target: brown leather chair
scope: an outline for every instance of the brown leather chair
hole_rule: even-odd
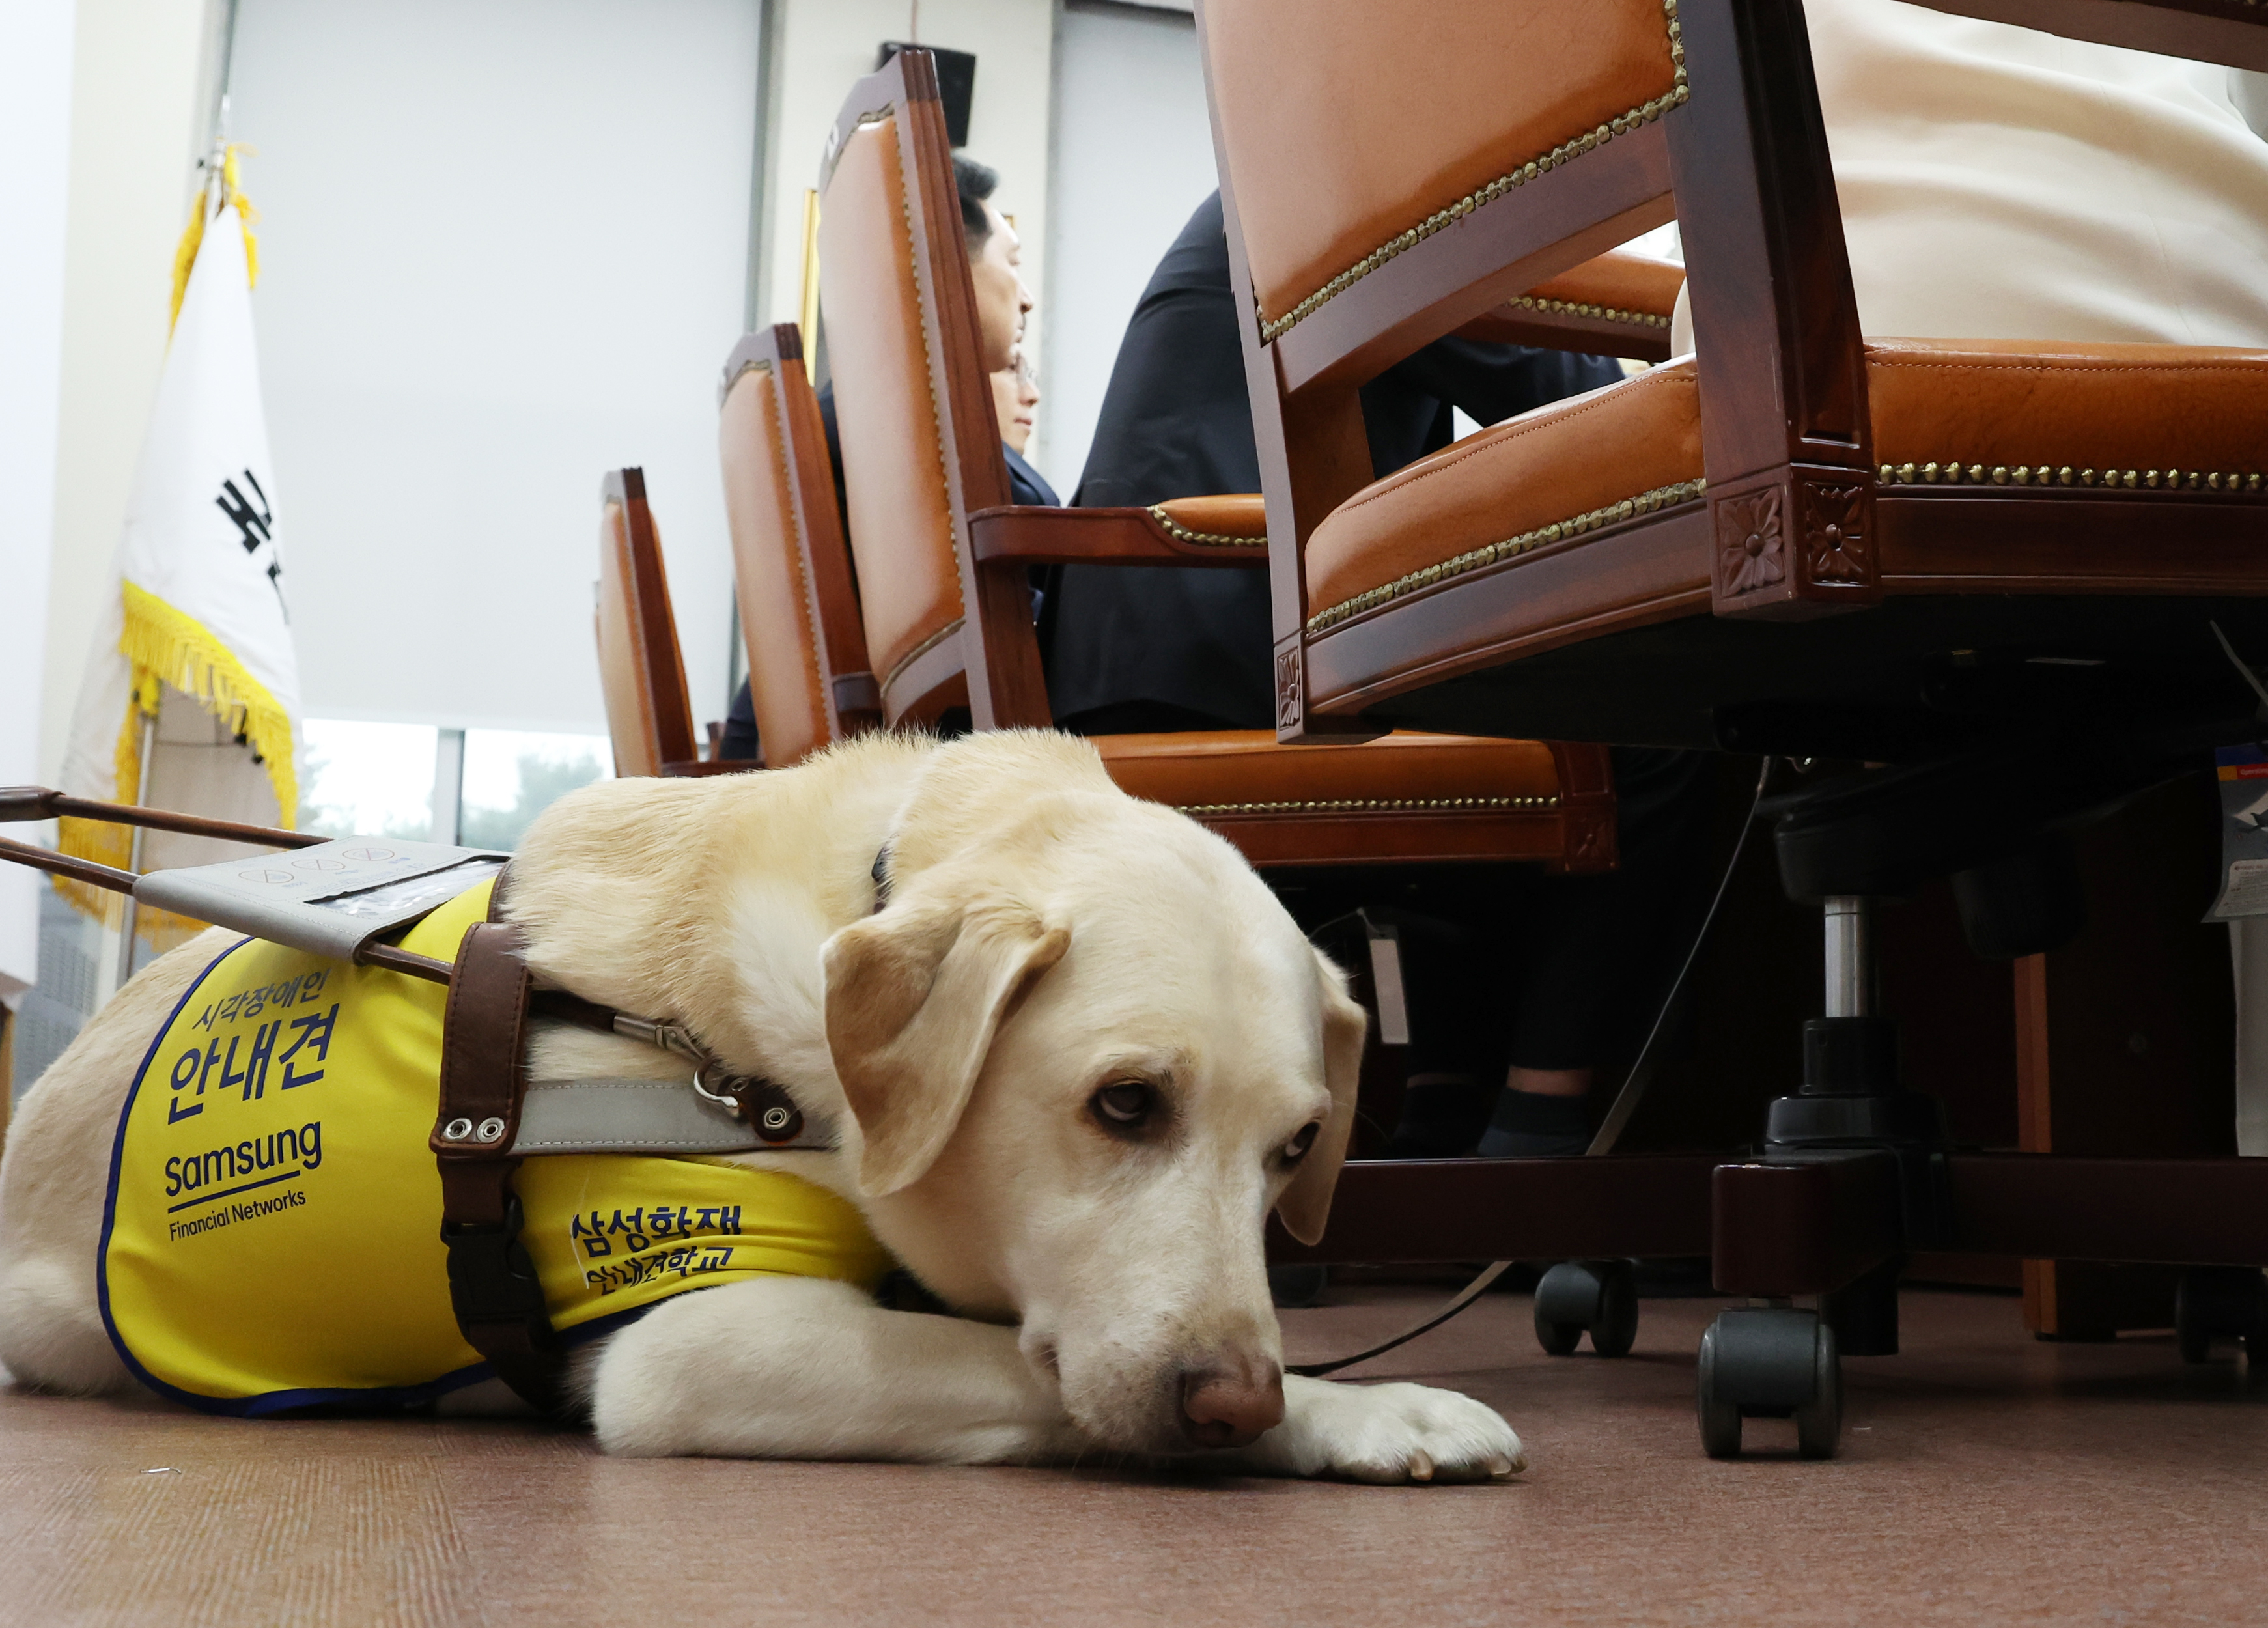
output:
[[[1290,0],[1216,0],[1206,11],[1206,53],[1234,271],[1255,289],[1247,345],[1273,541],[1285,737],[1403,726],[1535,731],[1657,743],[1849,754],[1852,707],[1872,711],[1888,757],[1960,732],[1920,696],[1958,678],[1947,652],[2007,638],[2052,648],[2116,639],[2137,595],[2248,622],[2257,616],[2268,356],[2257,352],[1864,338],[1859,332],[1800,14],[1780,0],[1565,8],[1427,7],[1422,30],[1390,8],[1344,0],[1328,30]],[[1541,409],[1375,483],[1361,453],[1357,386],[1435,335],[1502,313],[1506,290],[1542,291],[1608,241],[1671,217],[1682,219],[1701,357]],[[2178,676],[2228,676],[2210,637]],[[1692,52],[1706,46],[1712,77],[1689,80]],[[1808,726],[1833,702],[1832,732]]]
[[[931,56],[909,49],[852,89],[821,175],[821,285],[864,626],[887,720],[920,722],[965,704],[978,729],[1051,723],[1032,622],[1027,570],[1034,564],[1077,562],[1259,570],[1266,564],[1260,501],[1251,495],[1187,498],[1142,510],[1014,507],[979,345],[976,311]],[[1341,752],[1288,751],[1263,731],[1096,737],[1114,776],[1128,791],[1180,807],[1225,835],[1257,864],[1311,866],[1422,859],[1527,861],[1580,872],[1614,863],[1613,794],[1602,749],[1413,733]]]
[[[616,775],[621,776],[678,776],[736,772],[760,767],[754,762],[701,760],[696,742],[690,704],[659,540],[648,504],[641,468],[626,467],[604,476],[595,628],[598,659]]]
[[[2268,351],[1874,338],[1860,332],[1800,0],[1550,0],[1524,6],[1319,0],[1199,0],[1197,10],[1244,341],[1269,518],[1281,739],[1358,739],[1393,726],[1474,729],[1876,761],[1890,765],[1770,806],[1786,891],[1825,906],[1828,1014],[1805,1026],[1803,1089],[1774,1103],[1759,1160],[1721,1166],[1660,1220],[1655,1247],[1705,1240],[1720,1290],[1777,1302],[1726,1313],[1702,1344],[1699,1411],[1709,1452],[1738,1452],[1742,1415],[1793,1411],[1806,1454],[1831,1453],[1840,1422],[1837,1352],[1895,1352],[1897,1267],[1911,1249],[2248,1268],[2268,1260],[2268,1160],[2092,1160],[1948,1150],[1933,1101],[1901,1086],[1893,1025],[1874,1009],[1867,902],[1950,873],[1980,954],[2030,954],[2078,930],[2076,880],[2063,832],[2258,731],[2252,692],[2226,645],[2268,655]],[[1550,279],[1675,212],[1685,249],[1699,356],[1496,427],[1380,482],[1363,456],[1357,387],[1432,338],[1553,288]],[[1948,0],[1946,9],[2244,66],[2268,67],[2268,15],[2229,4],[2037,6],[2024,0]],[[1405,1225],[1399,1248],[1461,1256],[1544,1254],[1522,1216],[1481,1224],[1443,1213]],[[2268,1299],[2254,1271],[2198,1279],[2183,1314],[2268,1339]],[[1410,1196],[1454,1197],[1453,1172]],[[1381,1244],[1327,1236],[1322,1256]],[[1786,1302],[1818,1293],[1825,1322]]]
[[[768,768],[789,768],[811,753],[880,722],[880,696],[870,672],[817,401],[804,365],[799,333],[795,324],[781,324],[741,338],[725,365],[720,392],[719,448],[738,601],[762,761]]]

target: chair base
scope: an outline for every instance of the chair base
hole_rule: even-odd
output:
[[[1770,1104],[1762,1146],[1749,1159],[1669,1155],[1349,1164],[1343,1174],[1331,1227],[1311,1251],[1271,1235],[1274,1259],[1329,1262],[1560,1261],[1538,1288],[1536,1333],[1547,1351],[1566,1353],[1588,1332],[1596,1349],[1624,1345],[1623,1308],[1609,1303],[1615,1261],[1706,1255],[1716,1289],[1756,1303],[1727,1311],[1704,1339],[1697,1408],[1705,1448],[1717,1457],[1737,1455],[1744,1418],[1794,1417],[1806,1455],[1831,1455],[1839,1427],[1841,1356],[1894,1356],[1899,1348],[1897,1278],[1911,1251],[2186,1266],[2178,1315],[2184,1357],[2201,1361],[2215,1338],[2239,1337],[2250,1354],[2268,1347],[2268,1158],[2110,1159],[2040,1153],[1967,1153],[1948,1149],[1938,1102],[1902,1082],[1896,1025],[1874,1014],[1870,900],[1838,890],[1823,900],[1827,1013],[1804,1025],[1802,1089]],[[1783,825],[1806,818],[1822,830],[1888,818],[1905,805],[1905,776],[1888,776],[1879,799],[1864,782],[1835,783],[1783,806]],[[2106,782],[2084,775],[2029,811],[2042,822],[2095,812]],[[2041,900],[2021,897],[1999,920],[2051,917]],[[1986,855],[1948,846],[1933,859],[1972,866]],[[1822,844],[1822,887],[1849,886]]]
[[[2230,741],[2246,738],[2255,699],[2227,662],[2208,624],[2217,622],[2242,656],[2268,661],[2268,599],[2231,593],[2176,599],[2108,593],[1944,595],[1896,593],[1867,614],[1768,625],[1708,615],[1705,597],[1643,625],[1549,649],[1506,648],[1494,665],[1395,694],[1331,696],[1332,645],[1361,631],[1359,626],[1315,642],[1307,658],[1319,706],[1355,710],[1373,726],[1902,762],[1955,755],[2071,728],[2101,731],[2113,699],[2123,726],[2132,714],[2227,724]]]
[[[1633,1154],[1583,1159],[1399,1160],[1351,1162],[1343,1172],[1329,1227],[1314,1247],[1300,1246],[1271,1221],[1268,1253],[1272,1263],[1418,1264],[1506,1259],[1582,1261],[1588,1282],[1552,1284],[1555,1295],[1600,1295],[1602,1260],[1711,1256],[1717,1289],[1792,1308],[1796,1296],[1817,1297],[1818,1311],[1793,1310],[1833,1337],[1836,1374],[1842,1355],[1894,1355],[1897,1347],[1896,1278],[1904,1260],[1905,1201],[1895,1154],[1874,1151],[1737,1163],[1706,1155]],[[1947,1224],[1933,1249],[1982,1256],[2187,1265],[2181,1323],[2183,1355],[2200,1361],[2214,1339],[2240,1338],[2252,1356],[2268,1349],[2268,1290],[2259,1287],[2268,1260],[2268,1158],[2123,1159],[1956,1152],[1933,1156],[1946,1202]],[[1575,1344],[1544,1318],[1619,1344],[1618,1324],[1603,1306],[1549,1306],[1539,1286],[1538,1322],[1547,1350]],[[1726,1381],[1741,1417],[1764,1417],[1772,1405]],[[1705,1444],[1725,1442],[1725,1415],[1701,1403]],[[1805,1439],[1832,1454],[1823,1402]]]

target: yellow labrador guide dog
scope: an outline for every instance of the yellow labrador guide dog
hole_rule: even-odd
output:
[[[1233,1470],[1390,1482],[1504,1479],[1525,1463],[1520,1440],[1493,1411],[1458,1394],[1409,1384],[1349,1385],[1285,1375],[1261,1245],[1270,1209],[1301,1239],[1319,1237],[1350,1131],[1365,1017],[1241,856],[1189,819],[1119,792],[1084,741],[1012,731],[951,742],[873,735],[786,770],[708,779],[608,781],[571,795],[537,821],[513,862],[504,908],[541,985],[682,1026],[739,1075],[777,1081],[832,1147],[698,1156],[606,1153],[527,1157],[515,1182],[549,1320],[573,1348],[572,1383],[608,1452],[973,1462],[1200,1455]],[[255,1414],[318,1404],[515,1411],[452,1322],[431,1152],[442,990],[215,930],[144,971],[104,1009],[23,1101],[0,1168],[0,1359],[19,1384],[79,1395],[148,1387],[208,1411]],[[687,1083],[684,1063],[630,1040],[539,1022],[527,1046],[531,1075]],[[483,885],[420,922],[402,947],[444,959],[489,906]],[[872,1288],[895,1261],[958,1315],[887,1309]]]

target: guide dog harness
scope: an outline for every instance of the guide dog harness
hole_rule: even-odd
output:
[[[209,1411],[255,1415],[322,1403],[378,1410],[416,1405],[495,1374],[544,1409],[557,1406],[565,1351],[675,1294],[773,1273],[877,1284],[892,1263],[847,1199],[802,1177],[703,1153],[569,1150],[637,1139],[589,1131],[591,1091],[646,1092],[649,1116],[709,1114],[681,1081],[525,1082],[528,976],[513,928],[488,922],[492,880],[463,892],[412,927],[400,947],[456,962],[449,987],[254,939],[239,939],[204,969],[151,1046],[126,1100],[114,1142],[99,1253],[99,1302],[111,1338],[132,1373],[158,1392]],[[763,1144],[795,1141],[802,1117],[777,1085],[726,1079],[679,1033],[544,994],[536,1013],[635,1033],[696,1057],[701,1096],[744,1106]],[[653,1139],[681,1150],[688,1137],[663,1133]],[[714,1145],[756,1145],[742,1132]]]

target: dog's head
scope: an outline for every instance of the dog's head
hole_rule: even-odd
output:
[[[1104,789],[1033,799],[1008,824],[899,871],[887,908],[832,937],[824,951],[828,1039],[854,1121],[860,1179],[878,1233],[927,1284],[966,1312],[1020,1321],[1024,1356],[1060,1390],[1071,1418],[1109,1446],[1156,1454],[1244,1444],[1281,1418],[1280,1341],[1265,1279],[1262,1229],[1271,1208],[1303,1241],[1320,1236],[1350,1134],[1366,1019],[1342,981],[1233,848],[1181,816]]]

